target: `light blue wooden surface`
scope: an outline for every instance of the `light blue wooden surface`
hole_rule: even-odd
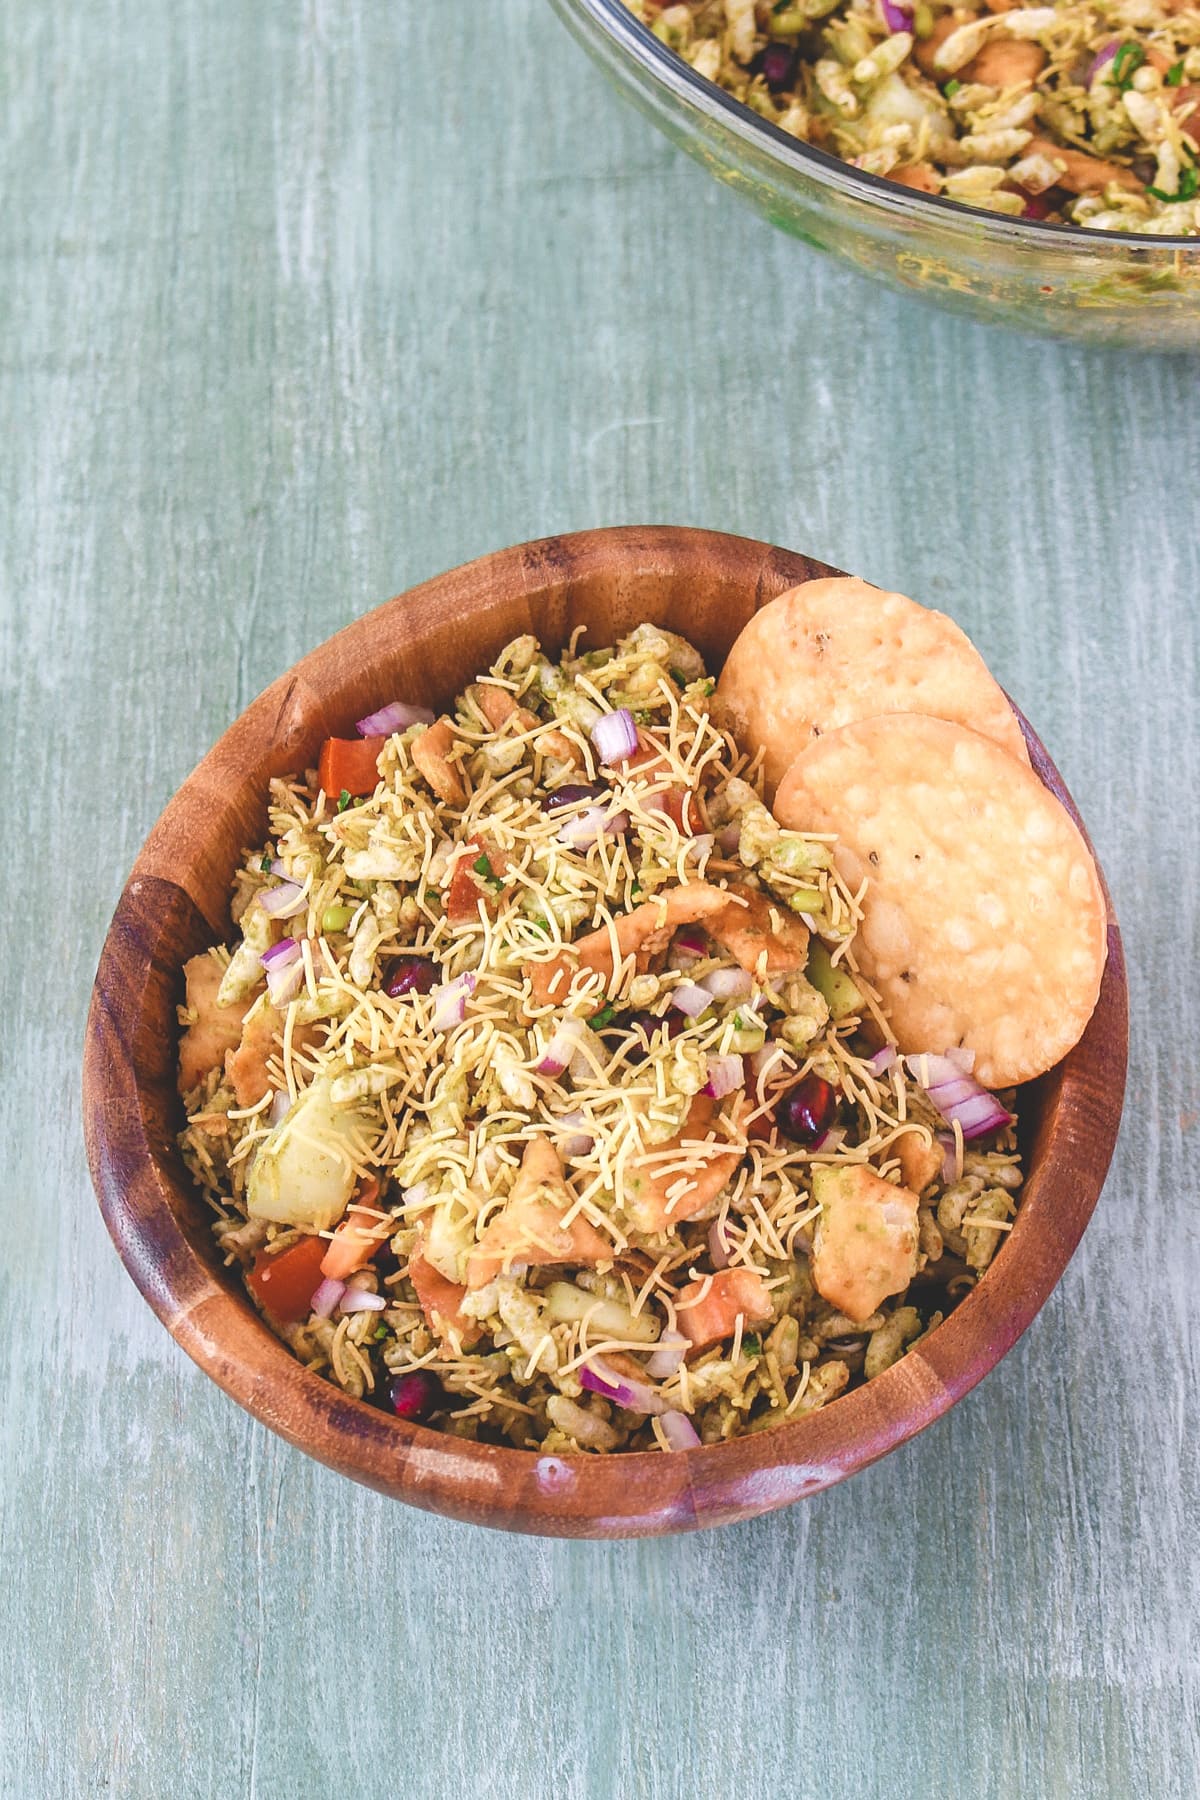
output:
[[[7,0],[0,24],[0,782],[5,801],[0,990],[0,1387],[0,1792],[25,1800],[81,1795],[310,1797],[385,1792],[421,1800],[693,1796],[1193,1798],[1200,1790],[1196,1438],[1200,1013],[1197,992],[1200,364],[1074,350],[992,334],[874,290],[774,234],[615,102],[539,0],[174,0]],[[608,1546],[512,1540],[405,1511],[327,1474],[253,1424],[186,1362],[137,1296],[105,1238],[83,1167],[76,1086],[87,993],[103,933],[129,864],[161,805],[239,708],[296,656],[381,597],[470,556],[542,532],[639,519],[704,524],[778,540],[949,609],[1046,737],[1087,817],[1115,892],[1132,968],[1134,1035],[1128,1119],[1110,1185],[1066,1281],[1004,1366],[941,1425],[847,1486],[762,1522],[686,1540]]]

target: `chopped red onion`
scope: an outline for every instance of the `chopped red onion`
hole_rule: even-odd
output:
[[[646,1414],[662,1414],[666,1409],[661,1395],[649,1384],[628,1378],[616,1371],[599,1357],[593,1357],[590,1364],[583,1364],[578,1371],[581,1383],[584,1387],[629,1410]]]
[[[723,968],[714,970],[702,977],[699,985],[706,989],[713,998],[721,1000],[746,998],[751,992],[754,985],[750,973],[740,968]]]
[[[943,1157],[941,1178],[944,1184],[952,1184],[958,1177],[958,1159],[956,1141],[952,1133],[938,1132],[936,1136],[936,1141],[941,1149]]]
[[[330,1317],[346,1292],[346,1284],[338,1279],[325,1278],[319,1285],[312,1296],[311,1305],[312,1312],[321,1319]]]
[[[969,1076],[973,1074],[976,1057],[975,1051],[964,1047],[956,1047],[945,1051],[946,1059],[953,1064],[964,1074]]]
[[[707,1057],[708,1080],[703,1090],[705,1096],[719,1100],[744,1085],[745,1075],[742,1055],[711,1055]]]
[[[604,806],[595,806],[564,820],[557,834],[559,841],[578,849],[589,849],[602,835],[621,836],[629,830],[630,816],[625,810],[611,815]]]
[[[557,1028],[536,1067],[536,1072],[554,1078],[562,1076],[577,1048],[581,1031],[580,1021],[572,1018],[564,1021]]]
[[[277,1127],[282,1121],[289,1111],[292,1103],[289,1093],[284,1089],[275,1092],[268,1114],[269,1122],[272,1128]]]
[[[673,964],[677,966],[684,961],[690,961],[708,955],[708,944],[704,935],[697,927],[684,927],[675,934],[669,954]]]
[[[339,1311],[343,1314],[351,1314],[359,1312],[381,1312],[387,1307],[387,1297],[361,1288],[347,1287],[338,1304]]]
[[[668,1379],[675,1374],[689,1346],[689,1340],[677,1331],[668,1330],[663,1332],[646,1363],[647,1372],[655,1381]]]
[[[467,972],[435,991],[432,1021],[435,1030],[446,1032],[464,1019],[467,1000],[474,991],[477,979],[473,973]]]
[[[671,990],[670,1005],[692,1020],[699,1016],[712,1005],[713,996],[709,991],[697,984],[683,982]]]
[[[821,1152],[827,1154],[833,1153],[845,1139],[846,1133],[843,1128],[829,1128],[810,1148],[811,1153]]]
[[[1118,40],[1113,40],[1099,51],[1091,63],[1087,71],[1084,82],[1086,89],[1090,87],[1101,70],[1116,56],[1120,46]]]
[[[868,1059],[867,1066],[877,1076],[882,1075],[889,1071],[896,1061],[897,1051],[893,1045],[888,1044],[884,1046]]]
[[[706,855],[710,854],[714,846],[715,840],[714,835],[710,833],[696,833],[688,842],[684,848],[684,856],[686,861],[699,861]]]
[[[693,1425],[684,1413],[674,1410],[667,1410],[661,1416],[660,1421],[664,1435],[668,1442],[672,1451],[686,1451],[700,1446],[701,1440]]]
[[[289,880],[281,883],[277,888],[261,890],[257,899],[265,912],[278,919],[289,919],[307,908],[307,896],[299,885]]]
[[[600,760],[610,766],[625,761],[634,754],[638,747],[637,729],[631,713],[628,709],[623,708],[601,716],[592,727],[590,735]]]
[[[755,1091],[760,1099],[765,1098],[765,1084],[772,1071],[777,1065],[782,1068],[787,1066],[786,1054],[779,1043],[769,1042],[759,1050],[749,1054],[746,1059],[749,1066]]]
[[[722,852],[727,856],[736,854],[739,846],[741,831],[740,821],[734,820],[723,828],[717,837],[717,842]]]
[[[561,1154],[568,1158],[587,1155],[592,1149],[594,1142],[593,1137],[585,1131],[578,1129],[586,1123],[582,1111],[576,1110],[559,1116],[556,1122],[561,1127],[570,1128],[569,1135],[560,1138],[558,1146]]]
[[[291,879],[287,866],[279,857],[270,862],[270,872],[277,877],[287,880]]]
[[[264,968],[285,967],[300,957],[302,953],[298,941],[290,937],[285,937],[261,953],[260,960]]]
[[[726,1268],[731,1260],[732,1248],[726,1236],[721,1219],[713,1220],[707,1238],[710,1256],[713,1266],[719,1270]]]
[[[427,1179],[415,1184],[411,1187],[402,1191],[401,1198],[405,1208],[419,1208],[428,1198],[431,1191],[431,1184]]]
[[[361,737],[389,736],[396,732],[402,731],[415,724],[432,725],[436,715],[429,709],[399,701],[394,701],[357,722],[356,729]]]
[[[911,8],[895,4],[893,0],[880,0],[881,10],[889,32],[894,33],[911,31],[913,27],[913,13]]]
[[[910,1072],[936,1108],[952,1126],[957,1120],[966,1141],[983,1136],[1011,1123],[1011,1116],[991,1093],[968,1074],[949,1055],[921,1054],[905,1058]]]
[[[286,1005],[298,993],[305,977],[301,946],[295,939],[285,938],[261,954],[260,959],[266,972],[268,991],[272,1004],[276,1006]]]

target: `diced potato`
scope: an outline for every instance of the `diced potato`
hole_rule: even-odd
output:
[[[918,1244],[918,1197],[906,1188],[888,1182],[867,1166],[855,1164],[839,1167],[827,1165],[814,1170],[812,1183],[813,1199],[823,1208],[814,1233],[813,1278],[821,1296],[857,1323],[869,1319],[884,1299],[905,1289],[916,1272]]]
[[[351,1153],[360,1147],[363,1134],[363,1113],[353,1108],[337,1109],[331,1099],[329,1077],[319,1077],[298,1099],[280,1124],[268,1135],[255,1154],[247,1185],[247,1211],[251,1217],[315,1232],[328,1231],[341,1219],[356,1183]]]
[[[575,1322],[587,1317],[593,1338],[600,1336],[619,1338],[650,1344],[659,1340],[661,1324],[646,1307],[635,1317],[623,1302],[613,1299],[600,1299],[569,1282],[552,1282],[546,1290],[547,1315],[557,1322]]]

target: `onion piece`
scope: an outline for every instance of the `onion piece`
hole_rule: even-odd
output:
[[[831,1154],[839,1147],[846,1137],[845,1129],[835,1127],[829,1129],[815,1142],[809,1148],[810,1154],[821,1152],[827,1154]]]
[[[1085,88],[1090,88],[1096,77],[1103,68],[1115,58],[1120,47],[1119,40],[1112,40],[1098,52],[1092,61],[1086,73],[1083,84]]]
[[[673,938],[669,954],[672,965],[677,966],[684,961],[691,961],[709,954],[707,940],[703,933],[696,927],[684,927],[677,932]]]
[[[415,724],[433,724],[436,716],[432,710],[400,701],[395,701],[356,722],[356,729],[361,737],[389,736],[396,732],[402,731]]]
[[[282,1089],[275,1092],[268,1114],[269,1124],[273,1128],[280,1124],[290,1109],[292,1103],[291,1098],[286,1089]]]
[[[564,820],[557,834],[559,841],[577,849],[588,849],[602,836],[623,836],[630,828],[629,812],[621,811],[611,815],[604,806],[593,806]]]
[[[625,761],[634,754],[638,747],[637,729],[631,713],[626,707],[600,716],[592,728],[590,735],[600,760],[609,766]]]
[[[685,860],[698,862],[702,857],[710,853],[714,847],[715,839],[712,833],[699,833],[692,836],[684,847],[684,854]]]
[[[880,0],[882,15],[890,33],[907,32],[913,30],[913,12],[911,8],[896,4],[892,0]]]
[[[953,1133],[937,1132],[936,1141],[941,1149],[943,1156],[941,1179],[948,1186],[958,1179],[958,1161],[956,1141]]]
[[[670,1005],[690,1019],[697,1018],[712,1005],[713,996],[708,990],[697,984],[683,982],[671,990]]]
[[[965,1141],[987,1135],[1011,1123],[1013,1118],[994,1096],[947,1055],[921,1054],[904,1058],[910,1073],[949,1124],[959,1123]]]
[[[308,903],[306,894],[298,884],[289,880],[272,889],[261,890],[258,895],[258,901],[263,910],[270,916],[281,920],[291,918],[306,909]]]
[[[304,979],[304,968],[301,946],[294,938],[284,938],[261,954],[260,959],[266,973],[269,997],[274,1006],[285,1006],[299,991]]]
[[[737,1054],[723,1055],[707,1055],[708,1080],[703,1090],[704,1096],[719,1100],[745,1084],[745,1073],[742,1055]]]
[[[740,968],[723,968],[714,970],[702,977],[699,985],[704,988],[716,999],[743,999],[752,992],[753,984],[751,974]]]
[[[435,1030],[446,1032],[464,1019],[467,1000],[474,991],[476,984],[475,973],[467,972],[436,990],[433,997],[434,1001],[431,1021]]]
[[[735,820],[723,827],[717,836],[717,842],[723,854],[727,856],[735,855],[739,847],[741,832],[741,821]]]
[[[338,1310],[345,1315],[361,1312],[382,1312],[388,1304],[386,1296],[363,1289],[347,1287],[338,1304]]]
[[[877,1076],[883,1075],[891,1069],[897,1058],[896,1047],[888,1043],[867,1060],[867,1067]]]
[[[665,1403],[659,1393],[647,1383],[625,1377],[599,1357],[594,1357],[590,1363],[581,1365],[578,1372],[581,1383],[584,1387],[628,1410],[651,1415],[660,1415],[666,1410]]]
[[[785,1069],[788,1064],[787,1056],[781,1044],[776,1041],[769,1041],[760,1049],[749,1054],[745,1059],[749,1066],[754,1089],[760,1101],[765,1099],[765,1085],[773,1070],[778,1066]]]
[[[722,1221],[717,1218],[710,1227],[707,1239],[710,1257],[714,1267],[719,1270],[726,1268],[731,1260],[732,1248],[725,1234]]]
[[[674,1410],[668,1410],[661,1415],[660,1422],[664,1435],[670,1446],[671,1451],[686,1451],[700,1446],[701,1440],[693,1425],[684,1413]]]
[[[647,1372],[655,1381],[668,1379],[675,1374],[691,1342],[678,1331],[667,1330],[662,1333],[646,1363]]]
[[[577,1049],[581,1032],[581,1022],[573,1017],[564,1021],[557,1027],[536,1067],[536,1072],[554,1078],[563,1074]]]
[[[585,1124],[584,1114],[579,1110],[557,1116],[556,1123],[560,1128],[568,1128],[568,1135],[559,1139],[558,1149],[564,1157],[571,1158],[587,1155],[594,1146],[594,1137],[580,1128]]]
[[[311,1308],[314,1315],[323,1319],[330,1317],[346,1291],[346,1284],[340,1280],[328,1278],[322,1280],[312,1295]]]
[[[432,1183],[426,1179],[401,1192],[401,1199],[405,1209],[418,1208],[424,1204],[429,1197],[432,1190]]]

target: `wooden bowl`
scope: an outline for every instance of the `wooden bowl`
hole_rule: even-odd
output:
[[[243,847],[264,837],[268,778],[314,764],[320,741],[395,696],[442,706],[518,634],[531,631],[556,651],[580,623],[601,646],[647,618],[688,635],[716,669],[751,612],[790,586],[838,572],[803,556],[746,539],[676,528],[623,528],[544,540],[496,553],[424,584],[357,620],[275,682],[231,726],[161,815],[135,865],[104,944],[88,1021],[84,1071],[85,1128],[90,1166],[106,1223],[132,1279],[179,1344],[236,1401],[291,1443],[339,1471],[399,1499],[467,1521],[550,1535],[614,1537],[685,1530],[742,1519],[797,1501],[863,1468],[938,1418],[998,1362],[1034,1317],[1062,1273],[1096,1203],[1117,1134],[1127,1063],[1127,993],[1120,938],[1110,907],[1108,962],[1097,1009],[1081,1042],[1057,1069],[1021,1092],[1019,1112],[1029,1175],[1016,1225],[985,1278],[933,1334],[882,1376],[791,1425],[687,1453],[560,1457],[473,1444],[389,1417],[305,1370],[263,1323],[216,1254],[207,1213],[175,1146],[184,1116],[174,1087],[182,963],[229,932],[228,888]],[[1073,812],[1069,796],[1037,737],[1022,720],[1037,774]]]

